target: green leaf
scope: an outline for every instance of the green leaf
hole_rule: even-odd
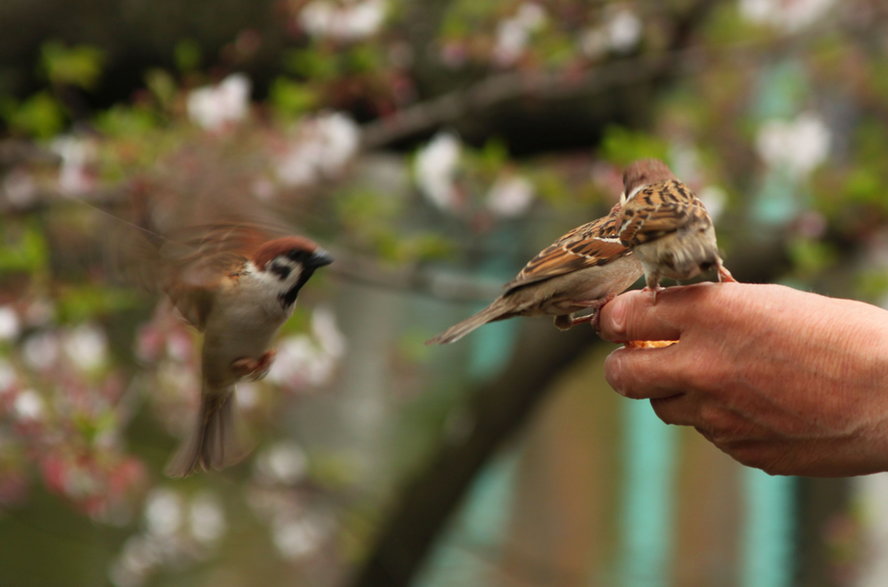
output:
[[[296,117],[312,109],[318,103],[318,98],[315,92],[307,85],[282,77],[274,79],[270,89],[269,100],[274,110],[280,115],[288,117]]]
[[[35,226],[27,226],[18,241],[12,242],[5,242],[0,245],[0,275],[23,272],[38,273],[44,271],[48,264],[49,256],[49,247],[41,231]]]
[[[483,147],[478,153],[478,160],[480,169],[484,172],[495,174],[508,164],[509,154],[507,145],[500,139],[493,138],[487,141]]]
[[[191,39],[185,39],[180,41],[175,45],[174,52],[174,60],[177,68],[183,72],[189,72],[195,70],[200,64],[202,58],[202,54],[200,46],[197,42]]]
[[[346,59],[346,65],[349,71],[353,73],[363,73],[381,69],[384,65],[384,60],[380,52],[368,45],[359,45],[354,47],[345,55]]]
[[[37,138],[48,139],[58,134],[65,125],[65,117],[62,107],[54,97],[46,91],[41,91],[20,103],[10,100],[5,101],[0,109],[4,117],[13,131]]]
[[[43,44],[41,55],[41,66],[51,83],[61,85],[73,85],[85,89],[93,89],[101,75],[104,58],[102,51],[97,48],[87,45],[66,46],[58,42],[53,41]]]
[[[155,115],[150,109],[143,106],[130,107],[122,105],[115,105],[98,115],[95,122],[96,128],[106,135],[113,137],[122,137],[143,136],[157,128],[157,121]]]
[[[834,264],[838,258],[838,254],[830,244],[812,239],[798,238],[789,243],[789,255],[795,267],[795,273],[802,278],[811,278]]]
[[[176,96],[177,91],[177,87],[173,78],[167,71],[157,68],[153,68],[146,73],[145,78],[146,86],[160,105],[166,106],[173,102]]]
[[[100,314],[105,314],[130,308],[137,302],[138,297],[132,290],[87,284],[67,287],[63,289],[58,299],[58,314],[61,322],[74,324],[89,320]]]
[[[621,126],[611,125],[606,128],[601,146],[604,157],[609,160],[621,165],[626,165],[640,158],[656,158],[665,159],[668,152],[667,144],[663,140],[646,133],[634,131]]]
[[[334,56],[328,55],[316,49],[295,49],[284,52],[282,59],[284,69],[292,74],[308,79],[320,81],[329,80],[337,74],[338,64]]]

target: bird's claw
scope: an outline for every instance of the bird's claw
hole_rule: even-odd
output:
[[[719,282],[736,282],[737,280],[735,279],[727,268],[720,264],[718,270],[717,276]]]
[[[664,289],[661,285],[657,285],[652,287],[649,286],[645,286],[642,291],[650,292],[651,298],[651,305],[656,305],[657,300],[657,296],[660,291]]]
[[[247,378],[253,381],[259,380],[266,376],[270,369],[276,355],[276,351],[268,350],[257,359],[249,357],[244,357],[234,360],[231,365],[232,369],[239,378]]]

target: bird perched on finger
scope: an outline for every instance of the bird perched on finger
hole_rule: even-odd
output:
[[[644,269],[646,288],[650,290],[655,303],[661,277],[680,281],[691,279],[715,267],[719,281],[735,281],[725,266],[719,254],[713,222],[704,205],[689,187],[682,183],[662,161],[655,159],[641,159],[626,167],[623,175],[624,191],[622,195],[618,234],[620,242],[634,252]]]
[[[200,407],[192,433],[169,462],[164,472],[173,477],[184,477],[196,471],[221,469],[239,461],[247,452],[237,439],[233,416],[235,384],[243,378],[259,379],[268,372],[274,357],[271,346],[274,335],[292,314],[299,292],[317,269],[332,262],[331,256],[314,242],[302,236],[273,236],[255,224],[217,224],[185,228],[185,235],[164,239],[154,248],[147,273],[157,287],[163,291],[186,320],[204,335],[201,359]]]
[[[442,344],[454,342],[484,324],[517,316],[531,316],[552,315],[557,328],[566,329],[583,322],[594,323],[599,308],[612,298],[633,284],[642,275],[642,267],[630,249],[622,245],[616,233],[621,205],[617,203],[606,216],[575,228],[544,249],[528,262],[515,278],[504,286],[504,292],[484,309],[429,340],[426,344]],[[589,312],[581,317],[573,317],[578,312]]]

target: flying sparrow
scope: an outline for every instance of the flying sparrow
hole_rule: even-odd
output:
[[[617,232],[620,204],[616,204],[606,216],[575,228],[561,237],[529,261],[513,280],[504,286],[504,292],[484,309],[467,319],[452,326],[426,343],[441,344],[454,342],[484,324],[517,316],[553,315],[556,328],[565,329],[584,322],[595,322],[598,308],[634,283],[642,273],[642,268],[632,251],[620,243]],[[592,311],[581,317],[573,317],[574,312]]]
[[[618,235],[621,243],[632,249],[643,267],[647,289],[651,290],[655,303],[661,277],[686,281],[714,267],[719,281],[735,281],[719,256],[713,223],[704,205],[688,187],[676,178],[665,164],[655,159],[643,159],[635,162],[626,168],[623,175],[624,191],[622,195]]]
[[[165,472],[172,477],[184,477],[196,471],[221,469],[240,460],[246,453],[235,437],[233,396],[236,382],[244,378],[259,379],[268,372],[275,353],[269,347],[276,332],[292,313],[299,292],[317,268],[332,263],[330,255],[309,239],[298,236],[271,237],[255,226],[230,224],[199,227],[188,229],[197,235],[186,241],[169,238],[158,249],[155,257],[157,285],[164,291],[185,319],[205,335],[201,357],[202,381],[199,412],[194,430],[167,465]]]

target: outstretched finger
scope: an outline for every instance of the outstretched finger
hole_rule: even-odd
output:
[[[649,291],[635,290],[617,296],[600,310],[599,332],[603,339],[615,342],[663,340],[680,340],[683,328],[699,316],[699,308],[713,298],[724,284],[701,283],[696,285],[665,288],[658,293],[655,300]]]

